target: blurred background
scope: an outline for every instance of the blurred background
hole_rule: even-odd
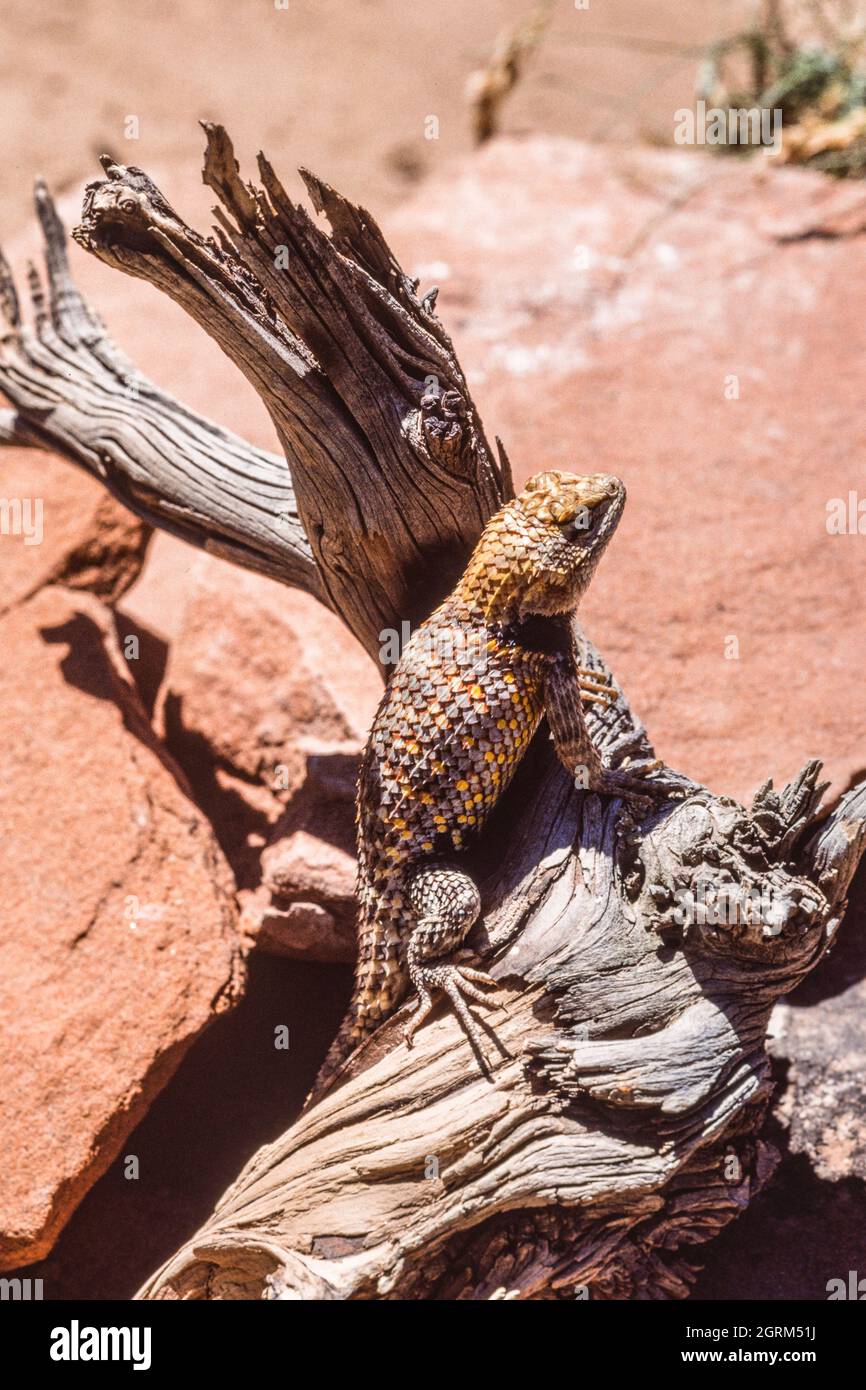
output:
[[[272,0],[235,0],[223,6],[200,0],[132,6],[117,0],[61,0],[43,10],[14,0],[4,6],[0,106],[4,130],[15,132],[4,173],[0,214],[7,235],[28,218],[28,186],[38,170],[59,193],[94,175],[95,158],[102,152],[175,174],[192,217],[207,211],[206,199],[196,204],[198,119],[219,120],[231,131],[239,157],[246,164],[261,147],[281,169],[307,164],[352,198],[382,212],[402,200],[415,184],[473,146],[465,88],[470,74],[488,64],[497,40],[539,17],[543,27],[525,73],[502,112],[502,128],[509,133],[535,131],[617,142],[647,138],[670,143],[671,110],[691,102],[698,56],[705,45],[744,28],[755,14],[748,0],[704,0],[697,6],[662,0],[650,7],[624,0],[595,0],[583,9],[566,0],[547,8],[522,0],[448,0],[421,6],[388,0],[289,0],[279,9]],[[124,137],[124,120],[131,113],[141,120],[134,161]],[[424,119],[433,113],[439,120],[439,139],[424,140]]]
[[[101,153],[145,169],[188,223],[206,230],[213,198],[201,184],[202,119],[225,124],[246,177],[263,149],[298,199],[302,164],[372,211],[405,269],[431,286],[490,434],[504,437],[519,481],[542,467],[609,470],[626,479],[631,503],[585,617],[665,759],[715,789],[744,800],[767,775],[783,784],[813,754],[824,758],[835,795],[864,773],[864,563],[863,370],[866,330],[864,12],[858,3],[637,0],[443,0],[424,6],[398,0],[58,1],[47,7],[6,0],[0,20],[0,114],[6,137],[0,177],[0,240],[19,280],[39,248],[31,205],[32,179],[43,174],[70,228]],[[334,619],[297,596],[158,535],[116,604],[70,594],[69,556],[124,530],[95,483],[60,460],[10,448],[0,453],[0,494],[45,498],[45,544],[25,550],[18,536],[0,535],[5,772],[0,859],[8,981],[0,1009],[5,1174],[0,1199],[0,1249],[6,1268],[44,1279],[46,1297],[126,1297],[195,1228],[250,1154],[291,1120],[343,1011],[352,949],[352,785],[356,759],[378,692],[377,678]],[[862,873],[840,947],[778,1015],[773,1137],[784,1157],[775,1184],[706,1252],[698,1298],[823,1298],[826,1280],[856,1268],[866,1230],[861,1016],[866,1000]],[[172,394],[264,447],[276,448],[271,424],[250,386],[182,312],[151,288],[118,275],[72,247],[73,274],[132,360]],[[697,103],[782,111],[781,149],[724,149],[675,135]],[[201,854],[171,863],[171,824],[196,824]],[[129,685],[119,689],[110,651],[136,638]],[[153,817],[143,845],[124,833],[145,800]],[[843,498],[849,523],[835,534],[827,516]],[[274,1027],[291,1028],[291,1052],[274,1050]]]

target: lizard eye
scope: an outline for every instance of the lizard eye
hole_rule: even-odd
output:
[[[563,537],[570,540],[579,539],[591,531],[594,518],[593,512],[589,507],[581,506],[576,511],[567,521],[560,523],[560,530]]]

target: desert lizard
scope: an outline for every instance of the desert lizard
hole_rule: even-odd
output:
[[[446,993],[482,1060],[478,1029],[465,1000],[486,1001],[480,986],[496,983],[482,971],[444,959],[461,944],[480,914],[480,896],[473,881],[454,859],[480,830],[505,789],[545,714],[558,756],[582,787],[647,804],[647,792],[663,790],[664,784],[642,780],[659,765],[648,763],[636,771],[606,770],[587,732],[581,701],[614,696],[597,674],[580,668],[572,627],[573,614],[622,515],[626,493],[621,481],[604,473],[581,477],[552,471],[537,475],[490,519],[455,590],[410,638],[390,678],[367,743],[358,784],[359,949],[354,992],[347,1015],[321,1069],[312,1096],[326,1086],[347,1056],[395,1009],[413,986],[420,1002],[406,1030],[407,1043],[432,1008],[434,990]]]

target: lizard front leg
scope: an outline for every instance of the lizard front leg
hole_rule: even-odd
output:
[[[589,734],[583,712],[580,670],[571,652],[553,657],[544,680],[545,711],[558,756],[579,787],[588,790],[622,797],[642,813],[650,808],[653,795],[664,795],[669,789],[664,781],[651,782],[646,776],[663,766],[659,760],[642,764],[634,771],[606,768]]]
[[[488,1070],[482,1047],[481,1035],[465,1001],[487,1002],[478,985],[496,986],[496,981],[480,970],[441,960],[460,945],[480,915],[481,903],[477,887],[466,873],[449,864],[429,863],[415,870],[408,881],[408,898],[415,920],[407,946],[406,959],[410,980],[419,997],[418,1006],[403,1035],[408,1045],[434,1006],[433,990],[441,990],[446,994],[477,1053],[484,1070]]]

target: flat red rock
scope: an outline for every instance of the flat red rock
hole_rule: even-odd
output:
[[[0,804],[0,1130],[0,1268],[10,1268],[42,1258],[87,1190],[122,1150],[125,1140],[206,1023],[237,994],[240,960],[231,879],[207,822],[189,801],[151,730],[113,641],[111,617],[96,599],[50,587],[0,620],[0,704],[3,710],[3,792]]]

